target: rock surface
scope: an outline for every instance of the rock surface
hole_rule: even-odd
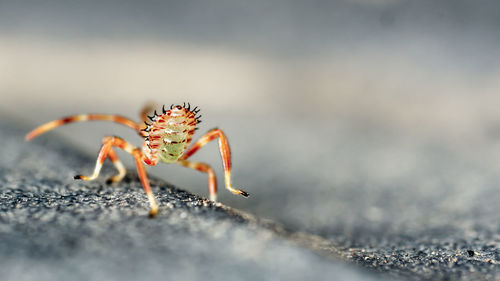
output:
[[[66,132],[98,141],[106,132],[69,126],[27,144],[22,141],[24,132],[5,122],[1,124],[0,196],[0,274],[16,280],[29,279],[34,276],[42,280],[104,278],[134,280],[144,276],[155,278],[225,280],[331,280],[333,275],[339,280],[368,280],[393,278],[407,280],[500,280],[500,190],[497,185],[500,164],[495,156],[497,137],[490,135],[474,142],[416,137],[399,132],[378,130],[339,121],[311,126],[306,122],[282,123],[281,129],[259,125],[262,134],[270,139],[253,139],[253,121],[236,120],[221,125],[230,135],[234,157],[236,181],[252,194],[248,200],[220,191],[222,202],[280,223],[260,220],[243,212],[210,202],[153,177],[153,189],[161,205],[159,218],[147,219],[148,203],[135,173],[131,171],[123,183],[113,186],[104,185],[105,178],[116,172],[107,164],[101,178],[93,182],[74,182],[72,176],[91,171],[96,155],[82,152],[56,136]],[[164,178],[188,187],[192,191],[206,195],[206,176],[180,170],[179,175],[170,174]],[[208,158],[218,160],[217,149],[213,146],[199,153]],[[298,148],[306,145],[317,148],[300,155],[300,161],[296,161]],[[310,135],[322,129],[323,138],[311,140]],[[294,127],[304,128],[304,135],[296,135]],[[161,175],[151,168],[151,174]]]
[[[18,129],[7,122],[0,122],[0,228],[0,274],[2,280],[332,280],[375,280],[368,275],[348,267],[341,262],[326,258],[310,249],[324,242],[321,238],[299,233],[290,233],[273,223],[260,221],[249,215],[212,202],[176,188],[162,181],[152,179],[152,186],[160,205],[160,214],[154,219],[147,218],[148,203],[135,173],[131,171],[123,182],[114,186],[104,185],[104,179],[116,171],[104,169],[102,179],[91,182],[73,181],[73,175],[89,168],[95,160],[54,136],[45,135],[29,143],[24,143],[23,134],[27,131]],[[332,252],[333,248],[322,252]]]

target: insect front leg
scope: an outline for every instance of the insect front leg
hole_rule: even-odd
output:
[[[122,179],[125,172],[125,169],[121,163],[112,149],[113,146],[119,147],[129,153],[135,158],[138,174],[142,185],[150,203],[150,211],[149,215],[152,217],[158,213],[158,205],[150,186],[142,161],[145,158],[140,149],[120,138],[112,136],[114,137],[105,137],[103,141],[103,145],[99,153],[94,172],[91,177],[81,176],[82,175],[75,176],[75,179],[90,180],[97,178],[103,163],[107,156],[111,159],[119,171],[119,174],[111,179],[116,178]]]
[[[108,157],[114,165],[117,170],[118,170],[118,174],[108,179],[107,179],[106,183],[109,184],[120,182],[126,174],[126,169],[114,151],[111,147],[108,154]]]
[[[179,160],[181,161],[186,160],[199,150],[202,147],[214,139],[218,138],[219,149],[223,163],[225,179],[225,186],[228,190],[234,194],[239,194],[248,198],[249,194],[243,190],[237,189],[232,187],[231,182],[231,155],[229,145],[226,137],[222,130],[216,128],[211,130],[203,136],[190,147]]]
[[[191,168],[208,174],[208,186],[209,190],[210,200],[215,201],[213,202],[217,201],[217,186],[215,174],[212,169],[208,164],[203,163],[184,160],[179,160],[178,163],[183,166]]]
[[[118,170],[118,174],[108,179],[106,183],[110,184],[112,183],[121,181],[126,174],[126,170],[124,166],[112,148],[112,137],[105,137],[103,140],[103,144],[101,148],[96,161],[96,165],[93,173],[91,176],[77,175],[73,178],[88,181],[96,179],[99,175],[100,171],[105,160],[108,157],[114,165],[117,170]]]
[[[111,150],[111,147],[113,143],[113,137],[105,137],[103,140],[103,145],[102,145],[97,158],[96,163],[93,174],[91,176],[77,175],[74,176],[74,179],[79,179],[87,181],[93,180],[97,178],[101,170],[102,166],[104,162]],[[114,151],[112,154],[114,155],[115,161],[112,162],[114,163],[117,161],[119,161]],[[121,172],[119,168],[119,173],[123,172],[122,171]]]

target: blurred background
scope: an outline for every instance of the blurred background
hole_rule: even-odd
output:
[[[17,119],[28,129],[52,119],[79,113],[114,113],[138,119],[138,112],[146,102],[153,101],[163,104],[189,102],[202,108],[203,122],[196,136],[217,126],[227,133],[233,152],[233,183],[252,193],[249,199],[234,196],[223,189],[222,167],[216,143],[211,143],[193,158],[213,165],[218,174],[221,202],[279,222],[291,228],[310,231],[333,237],[338,234],[369,232],[413,233],[467,216],[496,217],[493,207],[499,199],[497,193],[500,168],[500,120],[498,112],[500,81],[500,22],[498,1],[443,1],[378,0],[254,1],[117,1],[12,1],[0,0],[0,108],[4,115]],[[96,155],[103,135],[121,135],[139,146],[141,140],[126,128],[106,122],[69,125],[54,132],[74,143],[79,148]],[[187,190],[207,197],[207,176],[172,164],[150,168],[149,172]],[[75,173],[91,172],[94,163],[90,164]],[[122,153],[123,160],[133,168],[130,156]],[[500,227],[493,221],[492,228]]]

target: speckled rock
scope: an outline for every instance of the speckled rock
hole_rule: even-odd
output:
[[[368,275],[337,260],[326,258],[324,254],[334,249],[320,250],[323,239],[305,234],[289,232],[271,222],[262,222],[252,216],[212,202],[176,188],[161,180],[152,179],[152,186],[160,205],[159,215],[153,219],[148,218],[148,203],[136,174],[130,171],[123,182],[112,186],[104,184],[105,178],[115,172],[109,167],[104,169],[102,178],[92,182],[73,181],[73,175],[90,169],[95,160],[54,136],[45,135],[28,144],[23,141],[24,130],[17,129],[4,121],[0,121],[0,218],[0,275],[2,280],[333,280],[375,280]]]

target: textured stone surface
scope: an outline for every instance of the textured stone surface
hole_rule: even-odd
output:
[[[444,133],[432,135],[400,128],[391,128],[350,120],[332,120],[320,121],[290,119],[283,123],[274,136],[270,128],[263,133],[282,145],[274,145],[268,140],[258,140],[249,151],[257,151],[268,144],[270,156],[236,154],[244,159],[245,170],[238,173],[240,182],[248,182],[250,172],[261,175],[249,190],[259,197],[252,206],[239,207],[281,222],[291,228],[317,234],[333,242],[345,259],[377,272],[389,273],[393,277],[415,280],[500,280],[500,164],[498,127],[478,128],[479,134],[458,137]],[[265,190],[264,182],[273,182],[273,191]],[[272,208],[275,201],[263,197],[278,199],[281,208]],[[252,128],[250,121],[240,127]]]
[[[178,189],[162,181],[152,179],[152,185],[160,204],[160,212],[156,219],[148,219],[148,203],[135,173],[131,172],[122,183],[115,186],[103,185],[104,179],[116,171],[107,168],[103,172],[103,178],[92,182],[73,181],[72,176],[85,170],[94,163],[94,159],[79,152],[78,148],[69,146],[54,136],[46,136],[28,144],[23,141],[23,132],[8,124],[0,122],[0,235],[0,274],[2,280],[232,280],[330,280],[334,277],[339,280],[374,280],[368,276],[331,259],[327,259],[307,248],[314,247],[314,237],[288,232],[270,222],[260,222],[252,217]]]
[[[144,275],[156,278],[168,274],[178,278],[237,279],[328,279],[332,276],[351,280],[362,279],[459,280],[500,280],[500,187],[500,166],[497,149],[498,136],[491,132],[469,139],[421,137],[398,131],[362,126],[358,123],[340,120],[313,125],[307,120],[275,120],[267,127],[257,120],[246,121],[239,119],[228,121],[211,119],[201,132],[218,123],[228,133],[234,154],[234,182],[252,194],[247,200],[220,190],[221,202],[281,223],[288,231],[222,206],[215,206],[189,193],[175,188],[160,180],[153,180],[154,190],[161,203],[161,216],[154,220],[146,219],[147,201],[133,172],[118,186],[103,186],[104,179],[115,171],[107,164],[100,180],[87,183],[72,181],[72,175],[91,171],[99,141],[114,124],[71,125],[26,144],[19,140],[23,133],[2,124],[2,152],[0,180],[2,185],[1,245],[3,272],[10,276],[37,274],[45,279],[68,276],[119,277],[134,279]],[[206,177],[186,169],[162,166],[149,171],[206,197]],[[210,159],[221,179],[216,146],[211,144],[197,155],[197,159]],[[61,146],[57,137],[61,133],[70,138],[86,138],[77,143],[90,143],[82,154],[77,147]],[[268,139],[252,138],[256,128]],[[311,138],[318,131],[323,132],[320,138]],[[281,123],[279,130],[270,125]],[[296,128],[302,128],[302,134],[297,134]],[[136,144],[137,139],[125,136]]]

